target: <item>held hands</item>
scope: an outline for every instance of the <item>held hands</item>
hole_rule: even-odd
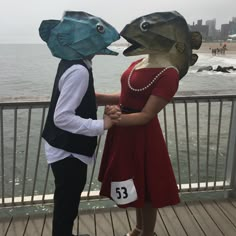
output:
[[[115,105],[108,105],[105,107],[104,116],[104,129],[108,129],[112,127],[115,124],[119,123],[119,122],[121,119],[121,112],[119,106]]]

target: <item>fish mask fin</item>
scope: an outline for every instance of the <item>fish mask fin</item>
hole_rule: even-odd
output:
[[[192,54],[191,59],[190,65],[193,66],[195,64],[198,59],[198,55],[196,54]]]
[[[41,22],[39,29],[39,34],[42,40],[46,42],[48,42],[49,37],[52,29],[57,26],[60,22],[59,20],[45,20]]]
[[[180,42],[177,42],[175,46],[178,51],[178,52],[183,53],[185,50],[185,44]]]
[[[191,37],[192,49],[194,49],[198,50],[200,47],[202,43],[202,35],[198,32],[191,32]]]
[[[73,33],[69,32],[67,33],[58,33],[57,38],[60,44],[64,46],[73,44],[74,43],[73,40]]]

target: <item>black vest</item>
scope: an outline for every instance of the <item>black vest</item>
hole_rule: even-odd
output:
[[[87,68],[89,73],[89,83],[87,91],[80,104],[76,109],[75,114],[83,118],[97,119],[96,111],[97,111],[95,91],[94,90],[93,77],[92,70],[87,67],[85,63],[81,60],[69,61],[65,60],[61,60],[59,64],[53,88],[52,96],[46,121],[42,136],[51,146],[70,152],[80,154],[91,157],[94,153],[97,143],[97,136],[90,137],[85,135],[75,134],[69,132],[61,129],[55,126],[53,118],[55,109],[60,93],[58,86],[59,81],[62,75],[67,69],[76,64],[79,64]]]

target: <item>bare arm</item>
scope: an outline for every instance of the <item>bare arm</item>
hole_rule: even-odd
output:
[[[127,126],[144,125],[146,124],[154,118],[168,103],[168,101],[161,97],[151,95],[148,100],[141,112],[128,114],[123,114],[121,115],[121,119],[117,125],[122,126]]]
[[[176,92],[178,88],[179,80],[179,76],[178,72],[174,69],[169,69],[168,74],[167,73],[164,80],[164,78],[159,81],[157,87],[153,88],[152,93],[154,95],[150,95],[146,103],[141,112],[128,114],[122,114],[120,118],[122,118],[121,119],[117,125],[122,126],[127,126],[144,125],[151,121],[169,102],[172,99]]]
[[[117,105],[119,103],[120,93],[108,94],[96,93],[96,98],[97,106],[113,105],[113,104]]]

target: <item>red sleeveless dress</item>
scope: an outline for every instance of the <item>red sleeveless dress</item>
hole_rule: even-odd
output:
[[[167,149],[166,145],[159,122],[158,117],[155,117],[146,125],[120,127],[114,126],[108,130],[98,178],[101,183],[100,195],[108,197],[112,199],[111,194],[111,183],[132,179],[137,192],[137,199],[129,203],[123,204],[116,204],[120,207],[129,207],[142,208],[146,201],[150,202],[154,208],[158,208],[179,203],[178,189]],[[133,68],[139,61],[132,63],[128,69],[123,74],[121,78],[121,90],[120,105],[137,110],[142,110],[150,95],[158,96],[170,101],[178,89],[179,77],[178,73],[174,68],[170,68],[160,75],[158,79],[153,84],[143,91],[132,91],[128,86],[128,78]],[[144,69],[134,70],[131,77],[130,82],[133,88],[142,88],[149,84],[158,73],[165,68],[142,68]]]

